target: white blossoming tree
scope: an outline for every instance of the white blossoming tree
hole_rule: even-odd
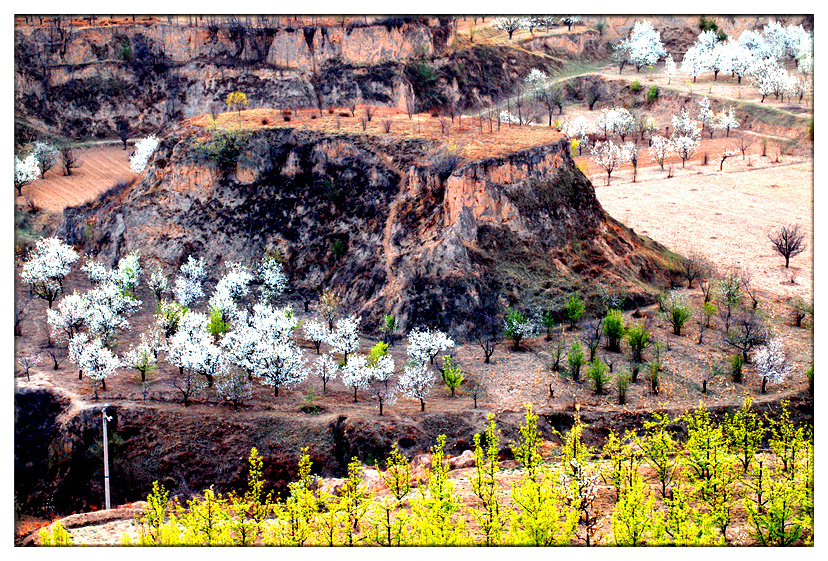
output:
[[[354,355],[341,369],[342,372],[341,377],[344,384],[354,390],[354,403],[357,403],[357,390],[368,388],[373,374],[372,370],[367,363],[367,358],[363,355]]]
[[[673,152],[673,147],[671,143],[667,138],[657,135],[652,138],[650,149],[651,158],[660,165],[661,169],[664,170],[664,162]]]
[[[326,324],[315,320],[309,320],[303,324],[302,328],[306,338],[314,344],[317,354],[320,354],[320,349],[321,343],[327,341],[330,336],[330,332]]]
[[[660,38],[660,32],[656,31],[650,22],[646,21],[636,21],[629,39],[629,62],[636,67],[638,73],[643,66],[654,66],[660,58],[666,55],[666,51]]]
[[[49,143],[39,141],[34,144],[32,153],[39,167],[41,179],[44,178],[46,172],[54,166],[58,161],[59,153],[55,146]]]
[[[138,346],[131,346],[128,352],[123,355],[122,362],[122,366],[138,370],[142,382],[146,382],[149,374],[156,368],[157,360],[155,351],[151,342],[143,332]]]
[[[269,336],[261,338],[255,347],[253,360],[257,366],[257,373],[262,384],[273,387],[275,397],[278,397],[280,387],[291,388],[305,380],[308,374],[305,365],[305,361],[299,348],[293,341],[279,341]]]
[[[148,286],[156,298],[156,302],[160,303],[162,300],[163,294],[169,290],[170,284],[170,279],[169,275],[165,274],[161,267],[157,266],[148,280]]]
[[[407,397],[414,400],[419,400],[421,407],[421,411],[425,412],[425,400],[429,395],[436,381],[436,376],[426,363],[413,362],[404,366],[403,371],[398,381],[398,388],[401,393]]]
[[[670,84],[672,77],[676,74],[677,68],[671,54],[667,54],[667,57],[665,61],[665,72],[668,78],[668,84]]]
[[[722,72],[730,72],[737,77],[738,83],[741,83],[742,78],[748,74],[748,70],[754,61],[754,56],[746,47],[737,41],[728,41],[722,47],[723,51]]]
[[[684,106],[679,115],[672,117],[671,121],[673,130],[671,141],[673,152],[682,159],[682,167],[685,167],[686,160],[692,158],[699,146],[701,139],[701,132],[695,121],[691,117]]]
[[[190,307],[198,302],[204,295],[202,288],[202,283],[207,274],[204,267],[205,263],[203,258],[195,259],[191,256],[188,256],[187,261],[181,265],[178,276],[176,276],[173,291],[175,298],[179,304],[186,307]]]
[[[113,342],[112,338],[118,329],[129,329],[129,323],[125,318],[131,316],[141,305],[141,301],[130,296],[116,286],[114,282],[106,282],[88,291],[85,296],[88,306],[86,317],[86,324],[91,334],[100,339],[105,346],[112,349]]]
[[[781,338],[775,337],[769,340],[766,344],[757,348],[753,356],[753,362],[757,371],[762,377],[761,393],[766,393],[766,387],[769,382],[775,384],[781,382],[789,376],[792,369],[784,349]]]
[[[155,151],[159,143],[158,139],[155,135],[151,135],[141,140],[140,140],[135,143],[135,149],[133,153],[130,157],[130,167],[133,172],[138,173],[144,171],[148,164],[150,158]]]
[[[21,274],[22,280],[28,284],[32,293],[48,302],[50,309],[58,294],[63,292],[63,279],[70,273],[71,265],[79,258],[77,253],[60,239],[53,237],[47,237],[37,241],[34,255],[24,264]]]
[[[714,125],[715,115],[711,108],[709,98],[706,96],[697,101],[699,108],[698,119],[702,124],[701,132],[703,132],[705,127],[707,127],[712,139],[714,130],[713,123]]]
[[[344,355],[344,361],[347,363],[349,355],[357,350],[359,345],[359,324],[362,319],[351,315],[349,317],[337,319],[335,328],[330,332],[327,342],[335,352]]]
[[[96,260],[90,255],[86,255],[84,265],[79,269],[87,274],[86,275],[93,287],[113,280],[113,271],[109,268]]]
[[[14,185],[17,192],[18,196],[22,196],[22,188],[26,185],[36,180],[39,174],[39,168],[34,154],[32,153],[22,160],[15,156],[14,173]]]
[[[408,334],[408,340],[407,353],[410,361],[420,364],[428,363],[433,364],[433,360],[439,353],[455,346],[454,341],[444,332],[436,330],[416,328]]]
[[[681,70],[684,74],[693,78],[693,82],[696,82],[697,77],[703,73],[709,70],[710,51],[701,50],[698,46],[693,45],[686,51],[681,64]]]
[[[510,42],[514,33],[514,32],[527,28],[527,21],[525,17],[500,17],[493,20],[492,27],[499,30],[507,32],[509,40]]]
[[[630,154],[622,146],[614,144],[611,140],[603,142],[597,142],[591,151],[593,161],[608,173],[607,185],[610,184],[612,172],[619,168],[623,164],[630,161]]]
[[[334,357],[329,354],[319,355],[314,364],[314,375],[318,377],[323,383],[323,393],[326,393],[326,387],[328,382],[336,378],[339,371],[339,367]]]
[[[113,274],[114,280],[118,287],[124,290],[129,290],[132,294],[137,289],[143,269],[140,263],[140,251],[134,250],[119,260],[118,266],[118,270]]]
[[[98,398],[98,390],[99,386],[106,391],[106,379],[112,376],[121,363],[117,356],[112,353],[99,339],[95,338],[90,340],[81,347],[79,355],[75,355],[77,360],[76,364],[80,370],[86,373],[87,377],[93,382],[96,401]],[[73,355],[70,352],[70,361]]]
[[[731,129],[739,128],[740,124],[738,118],[736,118],[734,110],[732,106],[728,106],[728,108],[721,111],[718,116],[718,120],[713,125],[714,128],[726,131],[726,137],[729,137],[729,133]]]
[[[51,309],[47,310],[47,322],[51,329],[52,334],[58,341],[68,341],[78,333],[85,324],[88,311],[88,303],[84,295],[75,292],[66,296],[59,301],[55,310]]]
[[[184,394],[185,406],[189,396],[185,390],[193,387],[192,374],[204,377],[208,388],[213,385],[215,375],[223,370],[222,349],[216,345],[207,329],[208,319],[206,315],[195,312],[187,312],[182,316],[177,330],[167,343],[167,361],[178,369],[179,375],[175,378],[180,382],[176,387]]]

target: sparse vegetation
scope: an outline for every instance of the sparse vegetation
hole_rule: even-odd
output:
[[[753,32],[772,49],[771,33],[791,33],[791,49],[771,56],[791,79],[790,91],[757,94],[750,72],[716,66],[694,70],[690,93],[668,83],[675,72],[621,49],[621,76],[592,54],[595,32],[577,45],[579,60],[533,52],[542,44],[582,37],[550,19],[534,18],[508,34],[474,20],[474,38],[461,18],[284,16],[167,17],[163,46],[152,33],[158,17],[80,18],[19,17],[14,24],[31,26],[15,40],[25,108],[16,100],[15,152],[25,157],[38,141],[76,148],[63,161],[63,176],[16,159],[15,258],[22,283],[15,292],[16,383],[59,385],[75,402],[110,401],[127,446],[109,451],[115,480],[131,482],[116,491],[118,501],[135,500],[135,488],[149,489],[148,472],[172,487],[177,499],[156,484],[141,524],[140,543],[170,545],[476,545],[662,545],[811,544],[813,508],[812,436],[775,420],[782,398],[797,399],[796,417],[810,423],[813,391],[812,269],[807,260],[787,265],[807,248],[811,222],[798,223],[799,245],[784,254],[760,209],[744,231],[767,231],[774,250],[729,246],[717,228],[737,210],[722,193],[739,174],[788,205],[788,187],[807,167],[813,131],[811,32],[775,22]],[[51,200],[66,185],[95,172],[97,148],[82,140],[117,135],[125,150],[130,132],[137,138],[135,176],[109,192],[58,207]],[[67,473],[77,474],[78,448],[67,451],[58,438],[42,446],[49,458],[27,458],[44,490],[14,495],[27,510],[50,493],[59,504],[50,516],[67,513]],[[244,496],[226,492],[228,480],[205,481],[219,463],[262,434],[281,443],[278,452],[268,448],[266,482],[251,456],[251,487]],[[196,43],[207,37],[217,45],[202,66],[216,77],[202,94],[162,48],[184,28]],[[360,62],[330,57],[322,46],[377,32],[403,36],[393,61]],[[116,79],[88,79],[97,66],[67,65],[79,57],[59,50],[78,43],[147,86],[119,116],[108,107],[126,107]],[[529,410],[516,443],[504,442],[488,409],[514,409],[528,399],[544,407],[543,423],[573,430],[540,442],[537,416]],[[57,223],[73,252],[90,253],[81,272],[49,272],[33,242]],[[605,171],[612,188],[590,187],[584,147],[598,155],[611,138],[628,158]],[[174,477],[154,455],[137,462],[134,453],[149,440],[134,424],[147,410],[158,413],[165,465],[181,467]],[[214,454],[205,458],[168,423],[168,411],[211,432]],[[731,117],[718,123],[694,114],[671,120],[668,112],[705,96]],[[625,104],[633,124],[594,132],[587,108],[619,113]],[[663,226],[637,220],[643,209],[679,224],[691,219],[695,230],[663,239]],[[138,247],[160,268],[139,283],[140,269],[115,263]],[[188,251],[202,252],[204,278],[190,278],[177,268]],[[278,283],[248,258],[258,250],[279,256]],[[448,467],[465,463],[473,494],[459,497]],[[579,422],[584,409],[604,427],[624,419],[610,438]],[[722,164],[739,150],[745,159],[753,138],[763,139],[765,156]],[[251,76],[266,59],[275,82],[266,93]],[[115,32],[104,46],[80,36],[89,25]],[[273,47],[294,36],[308,53],[295,58]],[[668,172],[676,206],[656,205],[664,176]],[[677,410],[700,400],[711,406],[711,421],[697,412],[675,417]],[[723,49],[715,20],[696,44]],[[630,199],[604,217],[592,211],[612,196]],[[690,181],[709,207],[687,211]],[[437,424],[451,432],[427,454],[407,459],[433,443]],[[236,88],[245,88],[244,104],[215,103]],[[667,278],[675,288],[654,312],[655,297]],[[166,247],[152,250],[161,228],[149,209],[162,216]],[[384,499],[365,491],[384,479],[391,491]],[[607,442],[601,463],[583,443]],[[42,543],[67,542],[53,524]],[[764,266],[775,252],[786,258],[786,269]],[[754,396],[736,416],[728,413],[743,394]],[[639,431],[647,409],[665,410]],[[500,469],[513,449],[518,471]],[[321,473],[345,476],[337,490]],[[757,434],[771,446],[760,453],[752,443]],[[124,414],[123,405],[143,398],[140,409]],[[179,120],[185,108],[210,112]],[[706,467],[699,458],[712,451],[717,463]],[[43,84],[43,95],[32,95],[29,83]],[[83,506],[96,503],[97,482]],[[587,19],[602,34],[608,23]],[[392,444],[397,454],[379,469]],[[85,167],[72,166],[82,149]],[[704,168],[708,154],[721,165]],[[808,217],[799,205],[787,214]],[[629,417],[616,415],[631,400]],[[530,76],[543,78],[531,92]]]

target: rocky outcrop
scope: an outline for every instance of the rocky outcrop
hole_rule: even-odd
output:
[[[218,103],[221,110],[228,92],[244,90],[252,107],[296,108],[309,107],[346,107],[352,103],[395,106],[405,109],[405,93],[414,90],[418,112],[442,108],[451,101],[463,108],[487,105],[504,97],[533,67],[549,71],[561,65],[558,61],[517,49],[476,45],[456,51],[449,48],[454,42],[454,27],[444,18],[381,18],[359,26],[306,25],[239,28],[225,24],[190,26],[157,22],[63,29],[64,40],[56,42],[54,27],[19,27],[15,33],[15,109],[19,124],[62,134],[71,138],[115,137],[118,119],[127,119],[131,136],[162,133],[177,126],[180,119],[208,113],[212,104]],[[18,142],[27,140],[26,130],[18,131]]]
[[[222,169],[209,157],[210,133],[193,127],[164,138],[142,180],[134,186],[84,206],[66,210],[58,234],[113,263],[130,250],[140,250],[144,259],[174,271],[190,254],[206,258],[214,276],[222,274],[225,259],[253,266],[267,250],[278,250],[285,258],[291,288],[311,295],[324,288],[338,289],[350,310],[361,315],[366,329],[378,326],[384,314],[395,314],[403,329],[426,323],[455,327],[471,321],[475,311],[515,305],[560,311],[571,292],[578,291],[589,299],[601,288],[626,291],[635,303],[651,301],[662,279],[663,249],[631,232],[604,213],[587,178],[575,166],[563,136],[553,137],[550,143],[501,157],[455,164],[427,142],[287,129],[266,129],[237,136],[240,153],[234,167]]]

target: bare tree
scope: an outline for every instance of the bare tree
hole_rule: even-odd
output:
[[[33,298],[31,294],[27,294],[19,299],[15,299],[15,313],[14,332],[15,336],[22,336],[22,322],[28,318],[28,308]]]
[[[129,137],[130,131],[129,123],[127,119],[121,118],[116,121],[116,130],[117,134],[123,145],[123,149],[126,150],[127,148],[127,142]]]
[[[597,81],[593,81],[588,87],[585,97],[590,111],[592,111],[597,102],[606,98],[608,94],[603,82]]]
[[[376,108],[372,106],[368,105],[365,106],[365,111],[368,122],[370,122],[376,110]]]
[[[765,322],[757,313],[753,313],[742,311],[733,319],[732,324],[725,333],[724,342],[742,352],[742,358],[745,363],[749,362],[748,353],[755,348],[765,344],[768,340],[769,336],[767,326]]]
[[[806,249],[807,245],[805,241],[805,233],[799,224],[784,225],[777,230],[768,232],[768,238],[778,253],[785,258],[785,268],[789,268],[789,264],[790,258],[800,254]]]
[[[746,134],[741,134],[737,139],[737,148],[741,153],[743,157],[744,161],[747,149],[753,144],[753,140]]]
[[[595,361],[595,355],[603,334],[603,319],[597,318],[585,322],[582,326],[581,325],[579,339],[588,347],[590,353],[589,358],[589,362]]]
[[[751,308],[755,310],[758,308],[758,299],[757,288],[754,282],[752,284],[753,276],[747,269],[739,268],[737,272],[741,280],[741,290],[751,299]]]
[[[77,155],[71,146],[65,146],[60,149],[61,163],[64,170],[63,176],[71,176],[71,170],[79,168],[84,163],[78,159]]]
[[[416,108],[416,99],[415,95],[413,91],[413,87],[409,84],[404,94],[406,111],[409,119],[411,119],[414,112]]]
[[[23,368],[27,378],[27,380],[30,380],[30,369],[36,365],[42,363],[42,358],[40,354],[35,355],[31,355],[19,356],[17,360],[19,365]]]
[[[502,341],[503,331],[502,324],[494,314],[482,309],[478,309],[473,315],[473,326],[470,334],[472,339],[479,344],[484,353],[484,363],[490,363],[490,358],[498,344]]]
[[[392,124],[392,120],[390,118],[386,118],[382,120],[382,126],[385,133],[390,133],[391,128]]]
[[[687,256],[682,258],[678,264],[678,268],[682,275],[688,282],[687,288],[692,289],[694,280],[703,278],[710,272],[710,263],[699,253],[695,251],[691,251]]]
[[[53,363],[53,370],[58,370],[60,367],[60,362],[68,356],[68,347],[64,344],[49,341],[47,344],[42,346],[42,350],[50,357]]]

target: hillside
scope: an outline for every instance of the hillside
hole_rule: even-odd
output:
[[[66,210],[58,235],[111,263],[136,248],[147,261],[173,271],[190,255],[204,257],[215,275],[227,259],[253,266],[268,249],[284,256],[291,288],[311,296],[326,287],[340,292],[348,309],[362,316],[364,329],[377,329],[385,313],[396,316],[403,330],[422,324],[456,327],[472,321],[475,312],[502,310],[508,305],[541,306],[559,314],[570,293],[578,291],[592,301],[601,289],[627,292],[634,303],[651,303],[665,274],[661,270],[665,249],[639,238],[604,213],[588,180],[575,167],[563,138],[499,157],[468,161],[444,152],[440,145],[368,135],[332,134],[283,127],[265,128],[230,137],[242,143],[235,162],[223,167],[205,155],[204,147],[235,132],[212,132],[195,127],[165,137],[140,183],[78,208]]]

